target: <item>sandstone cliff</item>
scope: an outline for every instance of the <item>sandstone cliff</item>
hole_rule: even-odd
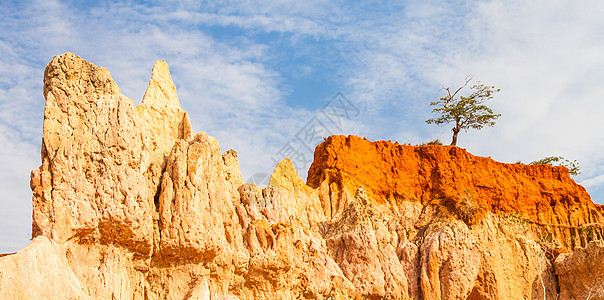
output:
[[[568,176],[568,171],[562,167],[511,165],[472,155],[457,147],[429,146],[414,147],[384,142],[372,142],[356,137],[333,136],[317,147],[307,184],[300,179],[288,158],[277,165],[266,188],[243,182],[236,151],[221,152],[217,141],[203,132],[192,134],[188,115],[181,108],[166,64],[158,61],[153,68],[149,86],[141,104],[134,107],[132,100],[122,95],[108,71],[69,53],[55,57],[46,68],[44,82],[45,107],[41,167],[32,172],[33,210],[32,243],[15,254],[0,256],[0,298],[103,299],[297,299],[594,299],[603,297],[602,275],[604,208],[591,202],[588,193]]]
[[[545,233],[552,233],[559,244],[570,249],[576,246],[586,246],[587,239],[582,238],[583,232],[593,232],[594,238],[603,238],[602,225],[604,221],[604,206],[594,204],[586,190],[571,179],[566,168],[543,165],[506,164],[497,162],[489,158],[474,156],[459,147],[449,146],[417,146],[401,145],[385,141],[371,142],[358,137],[333,136],[316,148],[314,161],[309,171],[308,184],[312,187],[329,186],[330,197],[322,202],[328,216],[337,216],[346,205],[346,195],[352,195],[358,186],[364,186],[376,203],[396,213],[401,203],[412,202],[436,206],[442,211],[465,221],[470,225],[479,222],[486,212],[500,213],[510,213],[530,224],[533,229],[541,229]]]

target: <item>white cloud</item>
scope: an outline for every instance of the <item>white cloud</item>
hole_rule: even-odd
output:
[[[4,133],[11,133],[11,130],[0,124],[0,144],[3,145],[0,151],[0,165],[2,165],[2,172],[0,172],[0,188],[2,192],[0,216],[0,253],[11,252],[17,251],[29,242],[31,227],[31,192],[29,186],[29,179],[30,171],[38,167],[39,161],[39,156],[34,154],[40,153],[38,148],[29,143],[21,141],[18,137],[9,137]]]
[[[581,183],[584,187],[589,188],[602,185],[603,183],[604,185],[604,174],[603,174],[595,177],[584,180]]]

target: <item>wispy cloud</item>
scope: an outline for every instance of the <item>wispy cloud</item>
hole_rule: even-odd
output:
[[[0,173],[0,179],[2,191],[2,198],[0,198],[0,205],[2,205],[0,212],[0,252],[16,251],[29,242],[31,227],[31,193],[29,189],[29,177],[30,171],[38,167],[39,163],[39,147],[34,146],[32,143],[22,141],[19,137],[13,136],[16,130],[0,125],[0,144],[3,145],[0,151],[0,165],[2,165],[2,170]]]

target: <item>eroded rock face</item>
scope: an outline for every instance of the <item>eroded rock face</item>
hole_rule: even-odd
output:
[[[383,142],[371,142],[355,137],[333,136],[317,147],[307,186],[300,178],[288,158],[277,165],[266,188],[243,182],[236,151],[221,152],[218,142],[204,132],[193,134],[187,114],[181,108],[166,62],[155,63],[149,85],[141,104],[135,107],[130,99],[122,95],[107,71],[69,53],[55,57],[46,69],[44,92],[46,100],[41,167],[32,172],[34,242],[16,254],[0,256],[0,298],[159,299],[538,299],[587,299],[580,289],[597,288],[597,282],[587,274],[602,275],[600,243],[588,242],[602,237],[602,206],[593,204],[584,189],[573,182],[564,168],[500,164],[488,158],[475,157],[458,147],[438,146],[412,147]]]
[[[560,286],[560,299],[604,299],[604,268],[601,263],[604,262],[604,242],[599,240],[590,242],[586,248],[577,249],[574,253],[566,253],[559,255],[555,262],[555,268],[558,278]]]
[[[238,223],[235,214],[233,202],[239,198],[237,191],[225,178],[225,166],[216,140],[203,133],[199,133],[192,141],[178,140],[167,160],[166,169],[162,178],[161,189],[159,200],[159,227],[160,237],[159,250],[163,255],[181,259],[187,259],[200,261],[213,259],[219,252],[224,251],[228,243],[226,236],[236,236],[232,231],[233,224]],[[229,231],[226,235],[225,229]]]
[[[425,299],[465,299],[473,289],[481,262],[481,259],[474,236],[463,222],[453,222],[446,224],[434,224],[428,228],[420,249],[421,257],[420,263],[421,269],[420,279],[422,294]]]
[[[42,148],[42,167],[32,172],[31,185],[34,194],[33,203],[33,222],[32,237],[42,235],[61,243],[74,239],[123,245],[135,251],[147,254],[152,250],[153,219],[153,195],[145,184],[145,178],[140,169],[143,147],[142,139],[137,124],[132,101],[122,94],[106,69],[98,67],[71,54],[54,57],[45,69],[44,92],[46,100]]]
[[[553,270],[553,251],[551,243],[546,242],[533,236],[529,233],[530,227],[514,218],[513,215],[499,215],[487,214],[478,224],[470,227],[473,236],[481,259],[480,268],[477,275],[474,287],[467,299],[545,299],[557,299],[557,280]]]
[[[541,165],[506,164],[497,162],[489,158],[473,156],[463,149],[453,146],[413,146],[383,141],[373,142],[354,136],[331,136],[315,150],[315,159],[308,173],[308,185],[316,188],[325,187],[330,189],[330,198],[323,201],[329,202],[331,216],[335,216],[344,208],[346,199],[359,185],[363,185],[369,194],[377,203],[387,206],[393,211],[398,210],[399,203],[407,201],[419,202],[425,205],[438,205],[452,214],[468,223],[476,222],[488,211],[496,213],[518,213],[526,220],[553,233],[559,244],[571,248],[580,241],[580,229],[593,224],[601,224],[593,227],[598,238],[604,237],[601,225],[604,221],[604,206],[594,204],[584,188],[571,179],[566,168]]]
[[[0,258],[0,299],[40,299],[40,294],[49,299],[77,299],[87,298],[88,295],[85,288],[72,271],[66,257],[64,248],[45,237],[41,236],[33,239],[31,243],[17,253]]]

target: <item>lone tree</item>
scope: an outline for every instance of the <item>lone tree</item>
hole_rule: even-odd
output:
[[[481,129],[485,125],[490,126],[494,126],[496,120],[502,114],[495,114],[490,108],[482,103],[493,98],[493,93],[501,91],[493,86],[487,86],[479,82],[470,88],[473,92],[468,97],[460,96],[458,98],[458,93],[468,85],[472,79],[472,76],[467,76],[464,84],[452,93],[450,88],[442,88],[447,93],[438,100],[430,103],[431,106],[436,106],[431,113],[437,113],[439,117],[426,120],[428,124],[436,123],[437,125],[453,123],[456,125],[452,128],[453,134],[451,145],[456,145],[458,133],[462,130],[466,131],[471,128],[474,129]]]

